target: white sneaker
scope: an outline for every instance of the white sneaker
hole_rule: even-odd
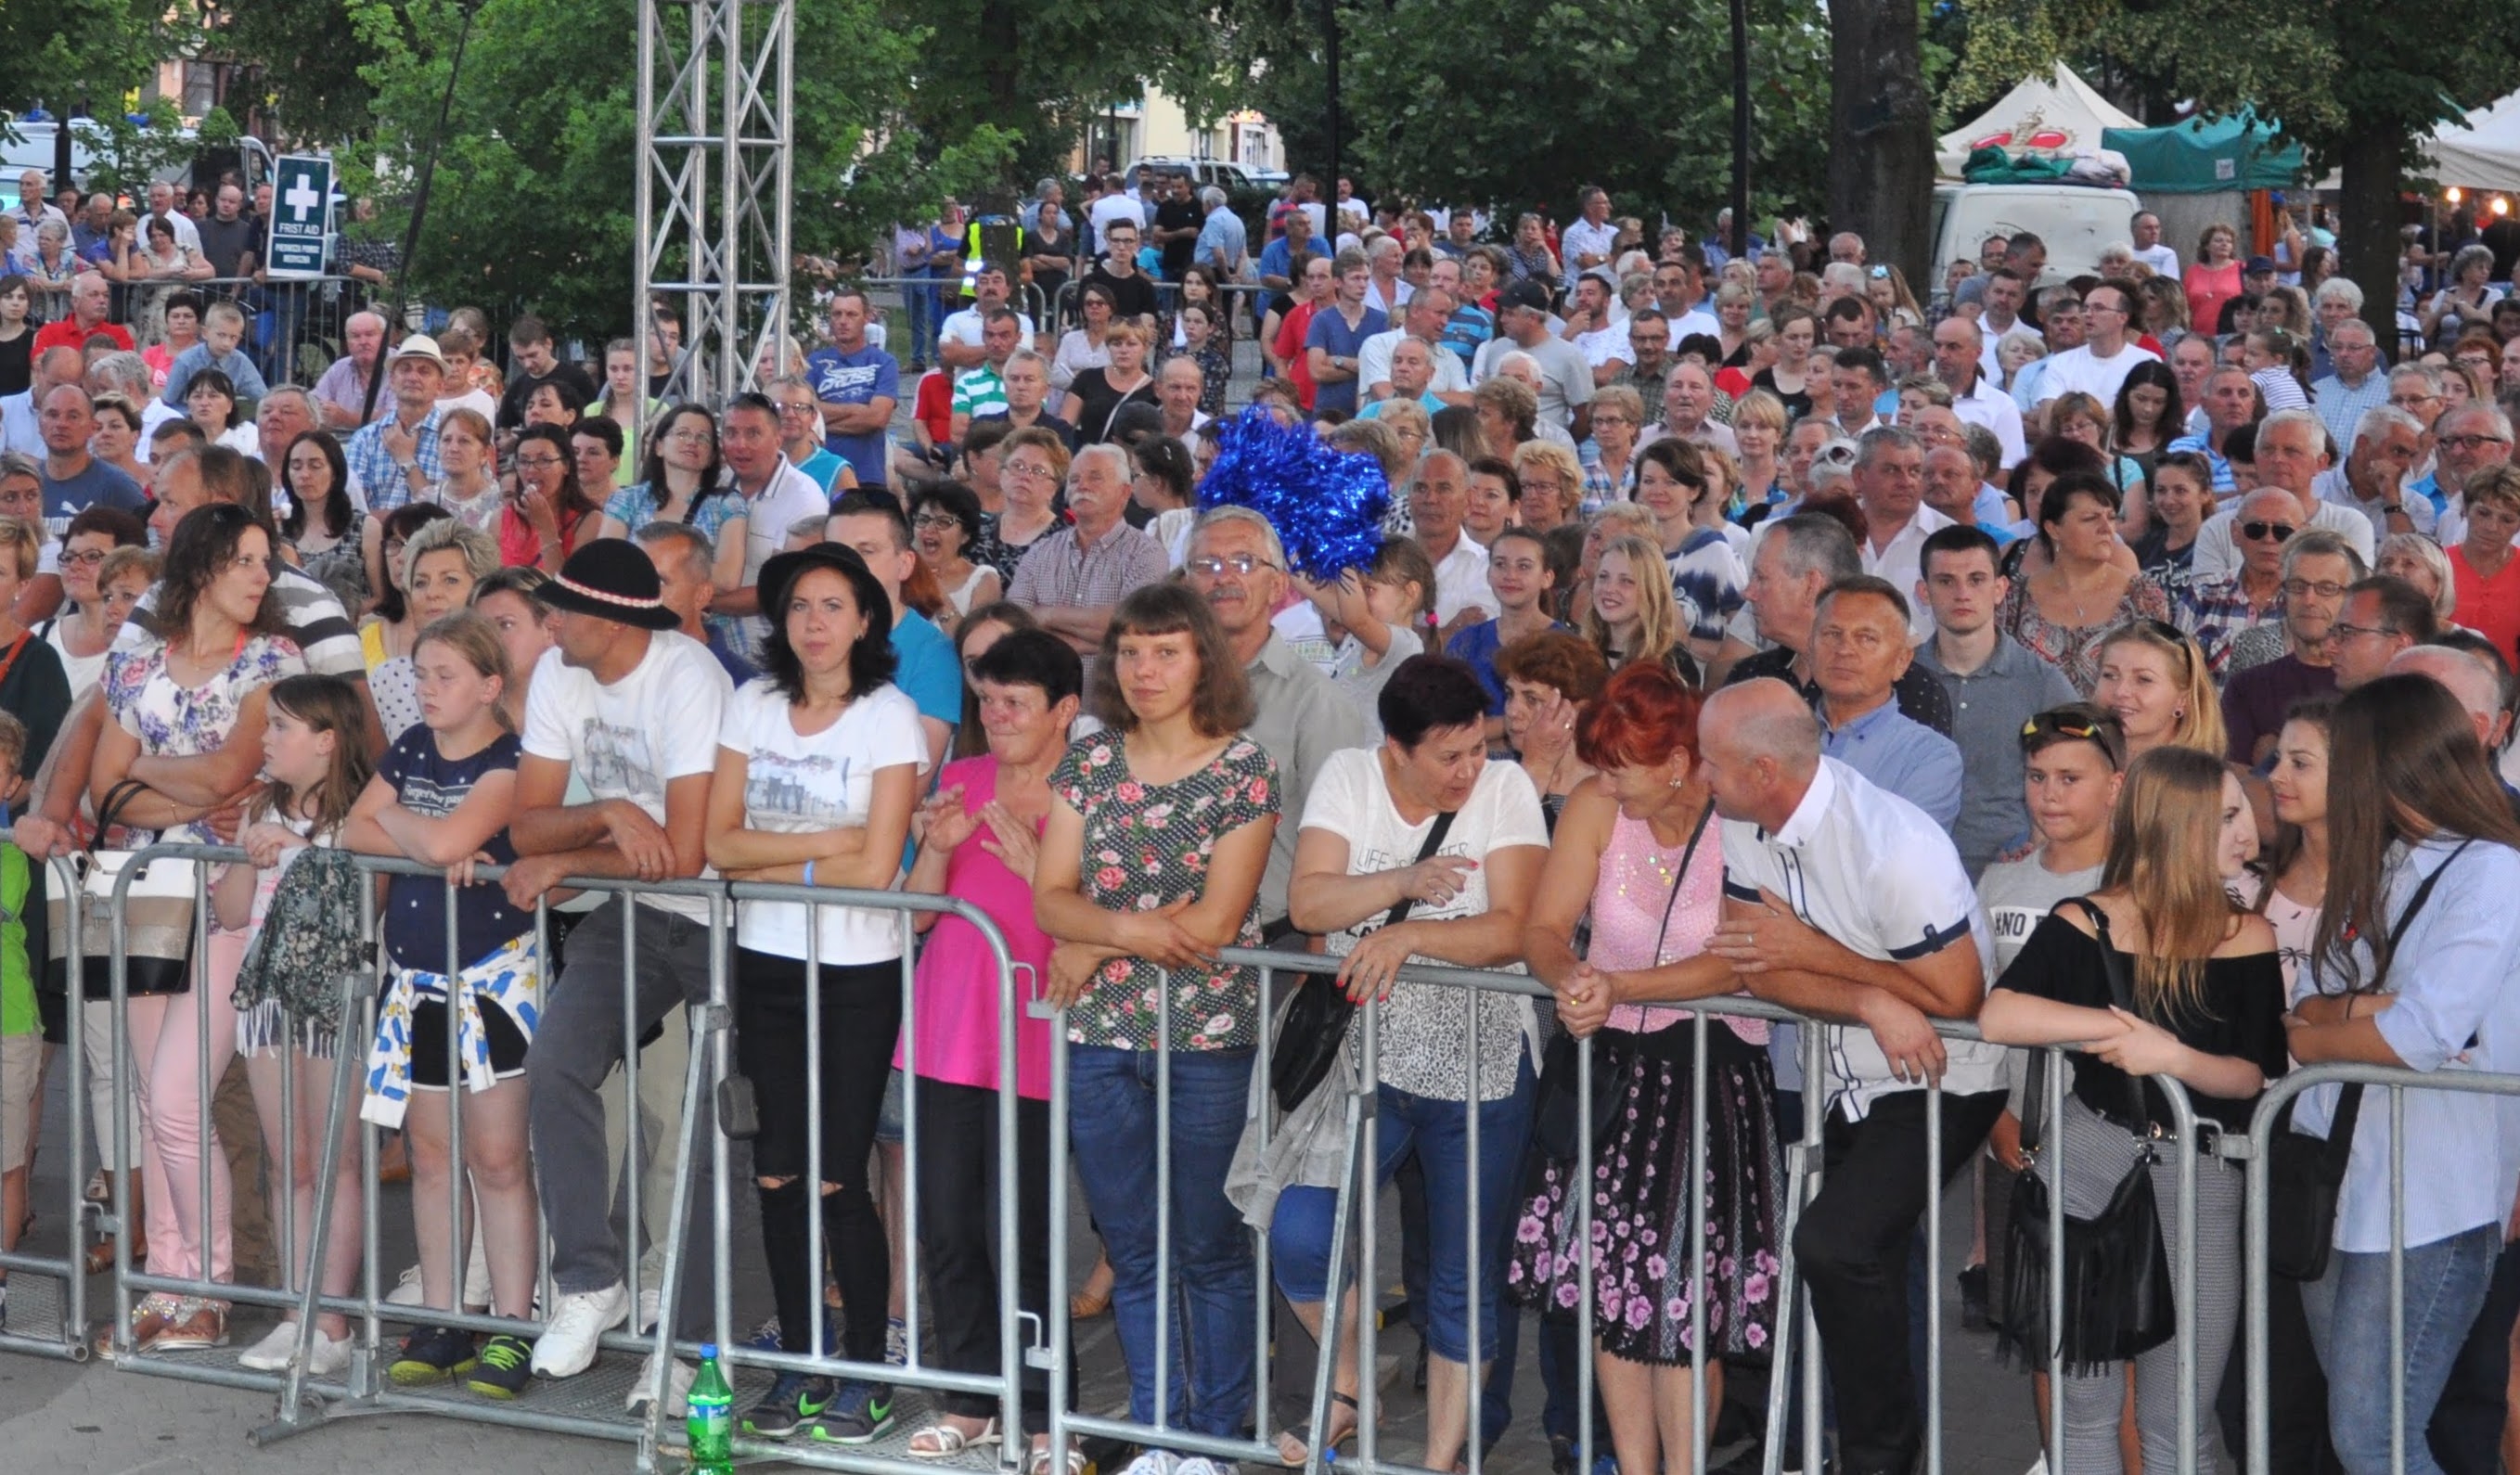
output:
[[[1221,1462],[1202,1456],[1190,1456],[1178,1460],[1172,1467],[1172,1475],[1235,1475],[1233,1468]]]
[[[682,1418],[688,1413],[688,1396],[696,1380],[696,1369],[692,1364],[676,1360],[671,1363],[666,1409],[668,1418]],[[649,1402],[654,1380],[656,1353],[652,1352],[644,1363],[640,1375],[625,1399],[626,1411],[640,1413]]]
[[[1159,1450],[1146,1450],[1121,1471],[1119,1475],[1176,1475],[1181,1462],[1170,1452]]]
[[[478,1312],[488,1309],[493,1303],[492,1284],[481,1238],[476,1233],[471,1241],[463,1302],[467,1310]],[[402,1272],[395,1289],[386,1296],[387,1304],[410,1307],[422,1306],[424,1301],[421,1267],[415,1265]]]
[[[633,1330],[640,1335],[647,1335],[652,1331],[660,1315],[661,1305],[661,1289],[652,1284],[641,1290],[638,1299],[638,1310]]]
[[[240,1357],[239,1366],[257,1371],[282,1371],[289,1366],[294,1356],[299,1327],[296,1321],[283,1321]],[[350,1363],[352,1343],[348,1337],[336,1338],[325,1334],[319,1327],[314,1334],[307,1369],[309,1376],[332,1376],[346,1370]]]
[[[556,1311],[535,1343],[532,1370],[538,1377],[564,1378],[583,1372],[595,1360],[601,1334],[623,1323],[629,1309],[626,1288],[618,1282],[598,1291],[561,1294]]]

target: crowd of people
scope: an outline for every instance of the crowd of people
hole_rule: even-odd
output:
[[[157,1275],[348,1292],[356,1220],[273,1257],[259,1198],[309,1225],[332,1063],[363,1051],[362,1116],[398,1131],[420,1251],[386,1375],[495,1397],[585,1372],[607,1331],[663,1315],[653,1249],[674,1231],[652,1190],[637,1223],[612,1213],[639,1116],[646,1156],[716,1131],[712,1094],[683,1120],[679,1014],[728,978],[775,1312],[762,1345],[867,1368],[906,1357],[901,1307],[922,1275],[933,1307],[928,1366],[992,1375],[1002,1276],[1046,1326],[1052,1023],[1026,1011],[1003,1059],[990,940],[961,916],[746,900],[714,960],[696,887],[574,898],[564,878],[709,879],[948,895],[982,913],[1062,1013],[1069,1158],[1104,1262],[1070,1301],[1116,1319],[1134,1418],[1223,1442],[1245,1435],[1253,1392],[1258,1235],[1277,1288],[1335,1363],[1323,1425],[1276,1434],[1281,1458],[1357,1434],[1362,1377],[1352,1285],[1331,1285],[1345,1121],[1335,1103],[1376,1094],[1376,1186],[1396,1183],[1427,1401],[1424,1464],[1494,1445],[1534,1337],[1549,1397],[1537,1422],[1570,1465],[1576,1366],[1594,1357],[1621,1475],[1677,1468],[1780,1335],[1780,1271],[1808,1286],[1828,1372],[1837,1469],[1905,1471],[1920,1452],[1917,1244],[1928,1197],[1967,1175],[1983,1242],[1960,1280],[1973,1324],[2001,1282],[2009,1181],[2032,1161],[2077,1215],[2106,1206],[2166,1127],[2149,1076],[2185,1087],[2208,1132],[2235,1132],[2294,1062],[2520,1067],[2520,802],[2502,774],[2520,659],[2520,469],[2461,268],[2422,331],[2460,313],[2448,361],[2384,365],[2350,282],[2313,281],[2304,332],[2273,325],[2319,263],[2231,264],[2235,231],[2182,275],[2152,221],[2132,220],[2106,274],[2049,283],[2034,237],[1923,302],[1851,234],[1736,257],[1665,231],[1652,245],[1598,190],[1561,230],[1534,214],[1486,244],[1469,213],[1333,202],[1300,179],[1261,231],[1227,230],[1184,187],[1143,208],[1112,186],[1072,223],[1051,191],[1018,260],[928,241],[970,278],[971,305],[886,324],[864,290],[825,302],[828,337],[722,407],[653,399],[652,353],[564,358],[532,319],[391,344],[353,318],[345,352],[311,387],[248,380],[223,300],[194,308],[201,337],[170,356],[110,320],[113,296],[78,281],[0,401],[0,751],[19,745],[0,855],[0,1243],[14,1242],[48,1049],[83,1008],[95,1140],[131,1174],[129,1254]],[[2406,1468],[2486,1471],[2500,1457],[2520,1267],[2504,1250],[2520,1140],[2488,1095],[2408,1097]],[[2390,1138],[2383,1112],[2353,1125],[2332,1257],[2318,1280],[2279,1286],[2274,1417],[2280,1468],[2389,1469]],[[104,1005],[42,983],[43,860],[155,840],[239,843],[184,991],[133,997],[126,1081]],[[1312,578],[1288,556],[1294,531],[1195,489],[1219,453],[1246,269],[1278,291],[1239,433],[1320,436],[1377,470],[1391,495],[1370,560]],[[1373,1050],[1351,1036],[1265,1132],[1257,975],[1226,947],[1314,948],[1338,960],[1335,988],[1373,1005]],[[2180,1360],[2169,1343],[2068,1365],[2057,1436],[2074,1468],[2173,1467]],[[353,853],[451,872],[392,879],[376,1028],[289,980]],[[2201,1407],[2223,1395],[2238,1319],[2241,1174],[2199,1162],[2188,1313]],[[894,1387],[788,1371],[742,1415],[752,1434],[862,1445],[896,1424]],[[208,1295],[152,1295],[130,1344],[154,1352],[228,1341],[228,1304]],[[1005,1438],[995,1403],[956,1395],[908,1436],[909,1453],[948,1457]],[[352,1328],[283,1320],[245,1365],[347,1364]],[[1400,979],[1406,963],[1528,971],[1552,1006]],[[1008,304],[1089,229],[1071,327]],[[2083,1050],[2061,1121],[2040,1123],[2019,1078],[2026,1050]],[[1018,1264],[997,1263],[1000,1092],[1016,1094]],[[1817,1116],[1824,1185],[1787,1236],[1786,1146]],[[1690,1020],[1745,996],[1797,1011],[1792,1025],[1723,1011],[1694,1082]],[[634,1106],[607,1106],[628,1035],[662,1027]],[[1041,1434],[1048,1383],[1031,1368],[1026,1470],[1083,1466]],[[1150,1449],[1133,1475],[1218,1475],[1212,1453]],[[540,1329],[486,1338],[428,1319],[480,1306]],[[683,1258],[681,1331],[710,1305],[706,1254]],[[2305,1098],[2304,1127],[2356,1122],[2330,1087]],[[924,1208],[914,1246],[891,1207],[915,1172]],[[1575,1099],[1573,1040],[1590,1038],[1596,1099]],[[1590,1264],[1595,1345],[1573,1345]],[[1945,1039],[1936,1022],[1976,1020],[1985,1042]]]

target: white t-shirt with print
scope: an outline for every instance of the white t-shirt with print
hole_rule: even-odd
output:
[[[1362,875],[1414,866],[1435,818],[1408,826],[1394,804],[1382,772],[1379,747],[1341,749],[1323,763],[1306,802],[1301,827],[1336,834],[1349,844],[1348,873]],[[1380,1018],[1377,1043],[1380,1082],[1416,1095],[1450,1100],[1467,1099],[1468,1080],[1463,1044],[1469,1027],[1464,991],[1439,985],[1398,983]],[[1520,765],[1488,761],[1438,850],[1483,863],[1464,873],[1462,887],[1449,903],[1416,903],[1408,919],[1430,921],[1475,916],[1489,910],[1486,858],[1498,850],[1521,846],[1547,848],[1549,836],[1536,788]],[[1525,998],[1487,992],[1480,1001],[1480,1097],[1491,1101],[1511,1094],[1519,1050],[1539,1050],[1536,1017]],[[1330,954],[1342,957],[1382,924],[1387,913],[1378,913],[1324,939]],[[1412,957],[1412,962],[1438,963],[1436,959]]]
[[[594,799],[626,799],[664,826],[666,785],[676,779],[714,773],[718,738],[732,687],[724,668],[704,645],[676,632],[651,632],[648,654],[620,681],[604,686],[587,670],[566,664],[558,648],[547,651],[537,664],[528,699],[522,745],[526,754],[568,764]],[[709,904],[698,897],[643,895],[642,901],[662,910],[705,919]]]
[[[726,708],[718,745],[746,759],[745,827],[773,833],[805,833],[865,826],[869,817],[877,772],[906,763],[924,773],[928,757],[916,704],[900,688],[887,684],[849,703],[831,727],[807,737],[795,732],[789,700],[765,677],[735,691]],[[821,907],[818,960],[825,964],[883,962],[901,957],[901,937],[895,913],[848,907]],[[786,958],[808,958],[805,906],[793,903],[744,902],[738,908],[738,941],[745,948]]]

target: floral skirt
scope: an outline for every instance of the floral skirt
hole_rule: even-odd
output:
[[[1690,1356],[1689,1214],[1702,1213],[1705,1226],[1708,1356],[1718,1358],[1763,1351],[1773,1335],[1778,1274],[1778,1197],[1783,1181],[1771,1068],[1765,1054],[1718,1022],[1708,1029],[1706,1180],[1702,1194],[1686,1195],[1690,1127],[1689,1028],[1684,1023],[1643,1035],[1605,1030],[1596,1042],[1596,1087],[1615,1094],[1606,1130],[1596,1132],[1591,1239],[1596,1249],[1595,1331],[1601,1349],[1626,1361],[1656,1365],[1684,1364]],[[1507,1270],[1508,1294],[1551,1315],[1574,1318],[1581,1294],[1577,1261],[1578,1206],[1571,1187],[1581,1169],[1573,1159],[1535,1153]]]

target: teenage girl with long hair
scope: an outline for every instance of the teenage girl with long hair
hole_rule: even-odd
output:
[[[2188,1089],[2198,1120],[2245,1132],[2256,1095],[2286,1067],[2281,977],[2272,926],[2227,895],[2224,859],[2254,840],[2254,819],[2236,778],[2213,755],[2174,746],[2156,749],[2132,763],[2119,798],[2098,891],[2061,904],[2041,922],[1988,996],[1978,1021],[1987,1040],[2013,1046],[2080,1045],[2061,1120],[2048,1125],[2041,1166],[2069,1216],[2098,1216],[2138,1158],[2138,1139],[2170,1124],[2167,1103],[2139,1078],[2166,1074]],[[2240,1306],[2238,1235],[2243,1177],[2217,1158],[2197,1165],[2195,1245],[2223,1248],[2196,1256],[2192,1334],[2199,1400],[2210,1403],[2221,1382]],[[2065,1366],[2063,1468],[2107,1472],[2121,1468],[2118,1432],[2125,1397],[2122,1363]],[[2168,1339],[2136,1360],[2137,1415],[2146,1468],[2167,1470],[2178,1463],[2179,1347]],[[2164,1245],[2175,1258],[2180,1246],[2176,1159],[2164,1152],[2150,1166]],[[2198,1428],[2197,1462],[2210,1462],[2210,1430]]]

